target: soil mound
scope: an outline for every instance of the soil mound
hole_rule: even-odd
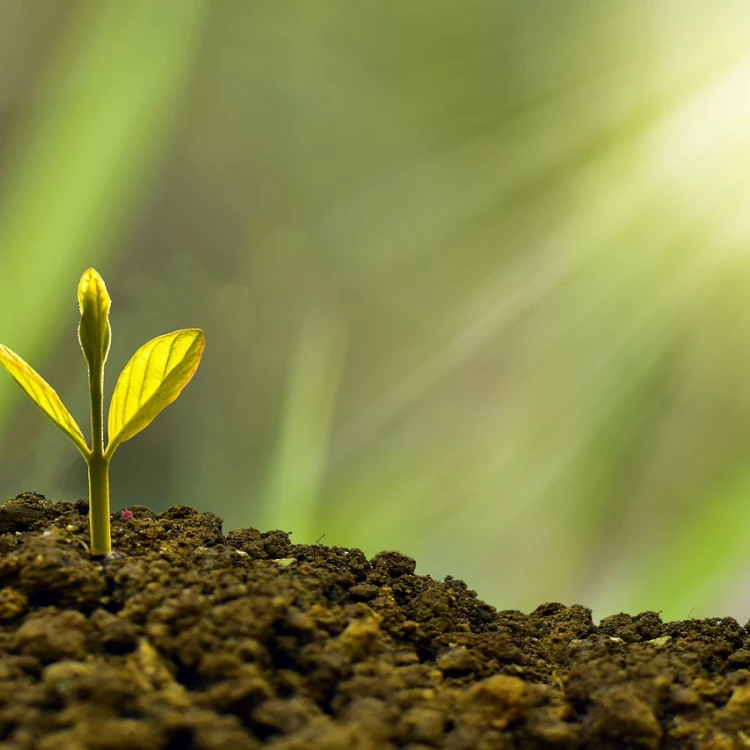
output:
[[[237,529],[223,536],[219,517],[178,506],[161,515],[135,506],[132,518],[113,517],[113,557],[101,560],[88,554],[87,503],[55,504],[38,495],[24,494],[0,507],[0,750],[374,750],[651,749],[664,748],[739,749],[750,745],[750,632],[731,618],[662,623],[656,614],[614,615],[595,627],[588,608],[545,603],[530,614],[492,609],[458,580],[415,575],[415,561],[396,552],[381,552],[369,560],[359,550],[291,544],[287,533]]]

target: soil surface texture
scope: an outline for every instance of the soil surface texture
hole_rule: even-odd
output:
[[[87,504],[52,503],[39,495],[25,494],[0,506],[0,750],[397,750],[626,749],[691,748],[726,750],[750,747],[750,632],[731,618],[665,623],[654,613],[609,616],[596,627],[587,608],[545,603],[530,614],[497,610],[479,600],[460,580],[415,575],[415,561],[397,552],[382,552],[368,560],[360,550],[291,544],[287,533],[237,529],[223,536],[219,517],[178,506],[160,515],[136,506],[131,517],[113,516],[113,557],[95,558],[88,552]]]

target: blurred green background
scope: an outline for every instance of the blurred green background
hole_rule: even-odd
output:
[[[418,572],[460,577],[495,607],[529,610],[546,600],[591,605],[597,618],[619,611],[659,610],[665,619],[750,614],[750,44],[750,4],[743,0],[566,0],[475,0],[263,2],[259,0],[0,0],[0,340],[23,356],[54,386],[82,425],[87,424],[85,366],[76,341],[78,278],[90,264],[103,274],[113,299],[108,394],[127,359],[145,340],[178,327],[202,326],[208,340],[203,364],[181,399],[119,452],[112,468],[113,506],[186,504],[222,515],[226,525],[289,529],[295,541],[402,551],[418,559]],[[58,500],[86,495],[85,467],[76,450],[5,377],[0,379],[0,496],[34,490]]]

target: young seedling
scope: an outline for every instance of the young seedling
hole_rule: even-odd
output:
[[[83,275],[78,287],[78,298],[81,316],[78,332],[79,342],[88,366],[91,425],[91,448],[87,444],[79,427],[55,391],[24,360],[0,343],[0,363],[44,414],[74,443],[85,459],[88,469],[91,548],[94,553],[111,554],[109,474],[109,465],[116,448],[145,428],[165,407],[176,399],[193,376],[199,364],[206,343],[201,329],[182,329],[153,339],[137,350],[120,375],[113,393],[108,415],[108,443],[105,450],[103,403],[104,365],[110,348],[111,332],[109,317],[111,302],[102,277],[91,267]]]

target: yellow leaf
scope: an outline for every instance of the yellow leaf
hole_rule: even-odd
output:
[[[88,457],[89,450],[84,437],[80,429],[72,416],[63,404],[55,390],[34,371],[27,363],[11,350],[0,344],[0,364],[7,371],[30,398],[55,425],[72,440],[84,457]]]
[[[109,350],[111,339],[111,328],[108,317],[111,305],[111,300],[108,294],[104,281],[95,269],[89,268],[82,276],[78,288],[78,296],[81,319],[79,325],[79,341],[88,365],[90,369],[103,366]]]
[[[112,398],[108,419],[109,444],[105,454],[110,457],[118,445],[132,437],[147,426],[167,405],[174,401],[193,376],[199,364],[205,345],[203,330],[198,329],[185,329],[157,337],[140,348],[131,359],[119,376]]]

